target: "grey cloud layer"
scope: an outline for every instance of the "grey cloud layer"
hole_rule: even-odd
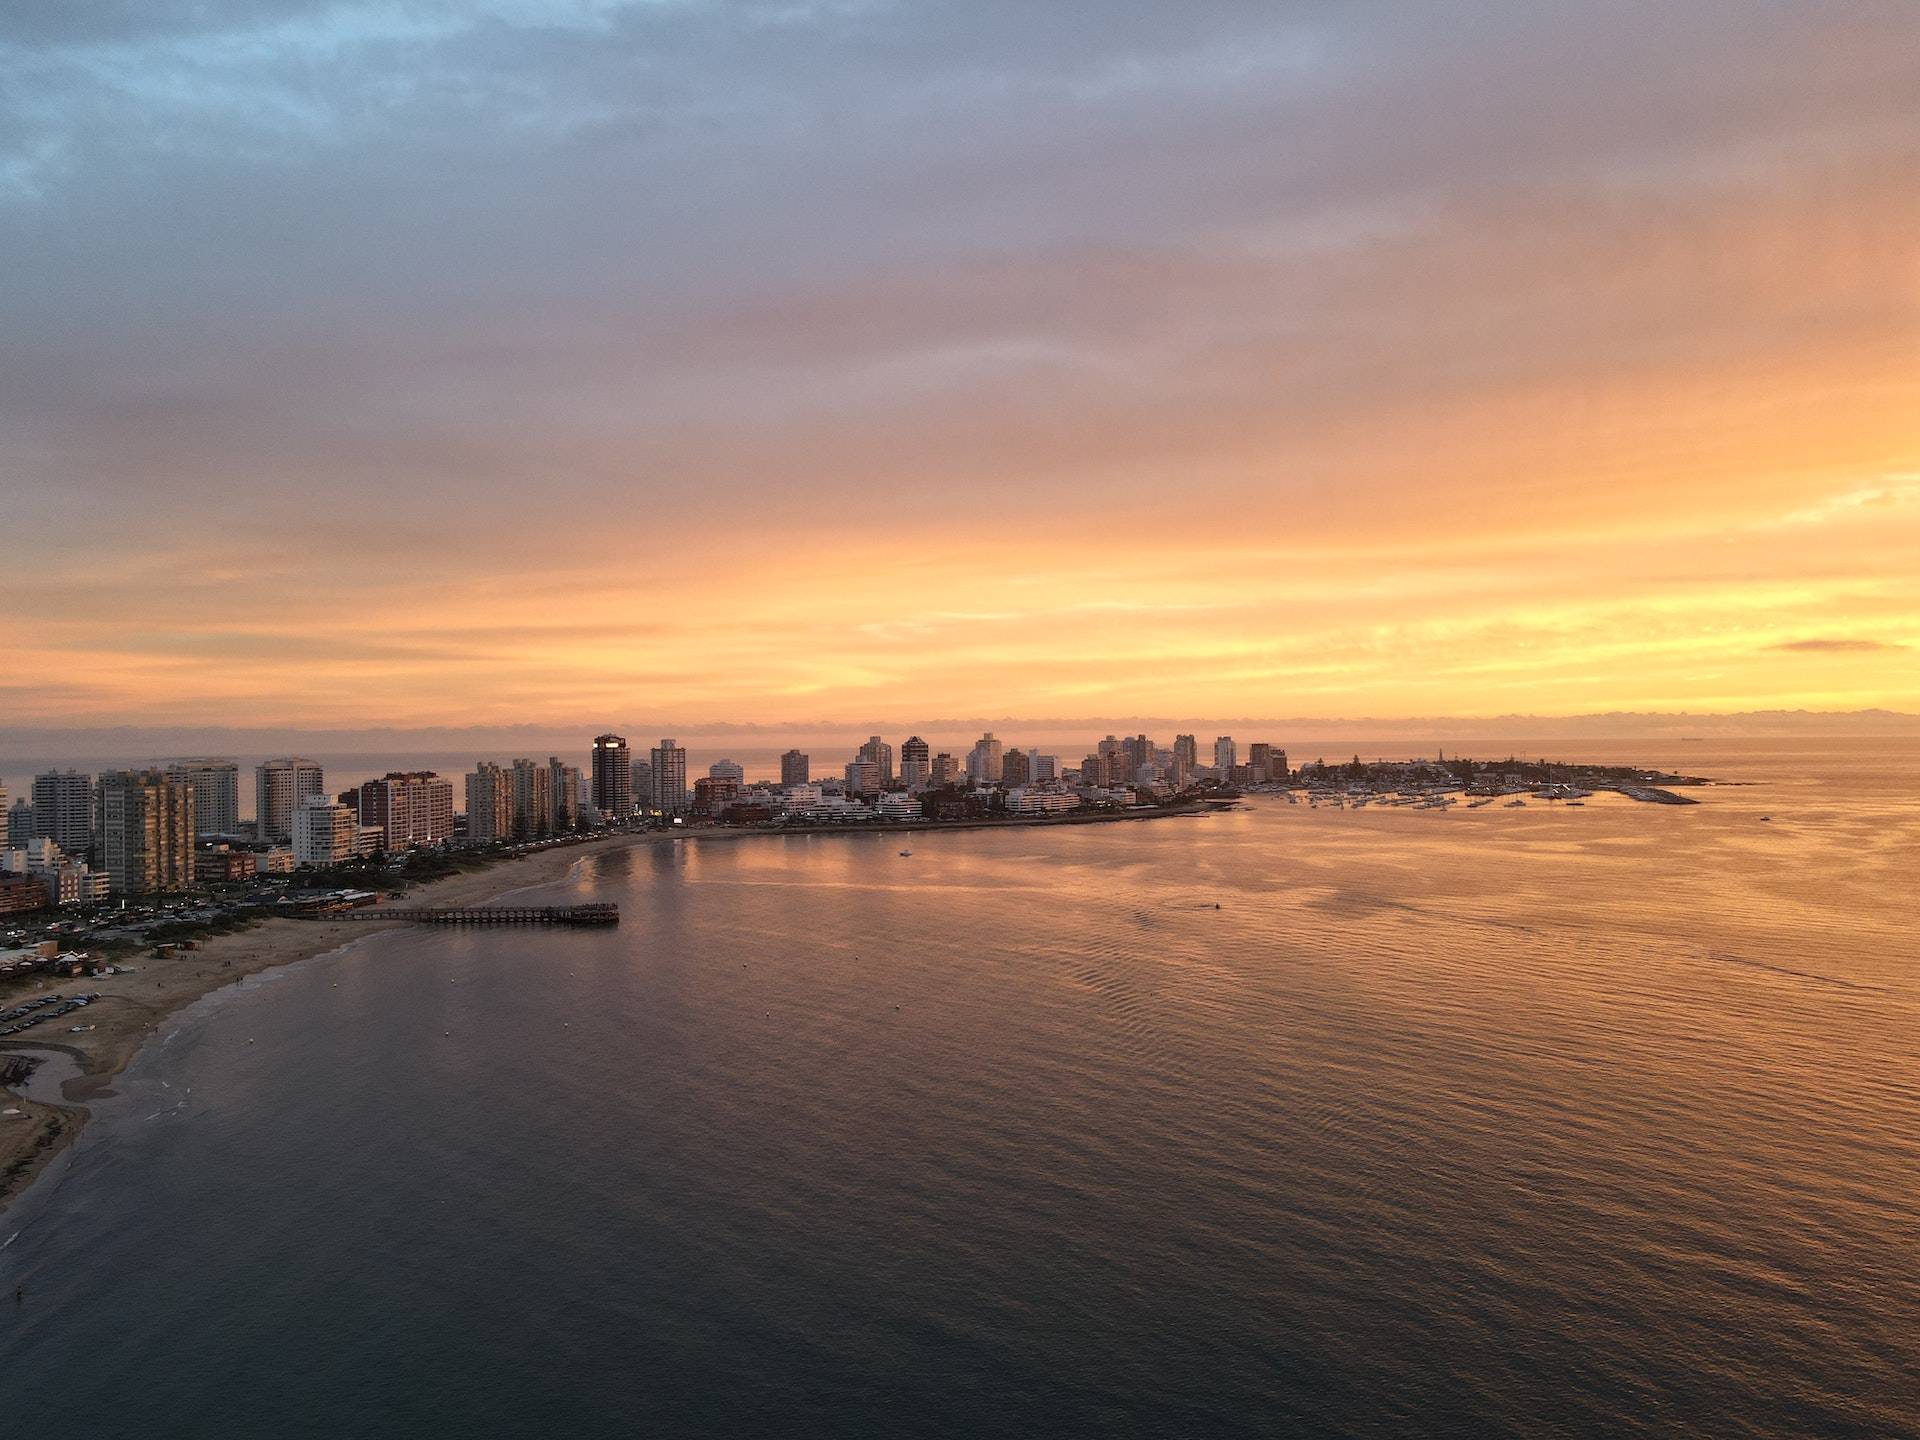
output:
[[[771,481],[866,484],[874,470],[926,495],[983,471],[1021,485],[1127,483],[1129,456],[1201,445],[1208,429],[1313,415],[1476,380],[1475,362],[1534,365],[1569,331],[1605,348],[1608,265],[1643,265],[1662,231],[1693,247],[1661,268],[1676,346],[1738,348],[1748,290],[1718,294],[1717,255],[1762,268],[1718,217],[1761,194],[1781,198],[1827,248],[1862,249],[1858,313],[1794,313],[1798,333],[1904,324],[1867,298],[1889,269],[1883,234],[1832,215],[1914,173],[1920,12],[1907,3],[1348,4],[1194,3],[616,3],[72,4],[32,0],[0,9],[0,242],[13,280],[0,295],[0,460],[29,518],[48,526],[106,498],[152,507],[227,497],[243,515],[320,483],[405,506],[538,484],[559,495],[704,481],[709,496],[797,504]],[[922,466],[903,472],[906,434],[927,437]],[[1442,318],[1422,335],[1405,318],[1416,302]],[[1501,292],[1504,265],[1536,283]]]

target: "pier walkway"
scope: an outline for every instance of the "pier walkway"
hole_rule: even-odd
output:
[[[616,925],[620,919],[617,905],[601,903],[572,906],[524,906],[502,905],[487,906],[399,907],[370,906],[332,912],[314,917],[330,920],[404,921],[421,924],[439,924],[601,926]]]

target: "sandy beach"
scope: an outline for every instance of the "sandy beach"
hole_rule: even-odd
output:
[[[132,958],[123,973],[77,980],[44,979],[21,997],[49,991],[98,993],[98,1000],[74,1018],[96,1027],[75,1035],[65,1024],[47,1025],[0,1045],[0,1058],[11,1052],[61,1052],[74,1058],[81,1072],[61,1086],[57,1104],[0,1087],[0,1111],[15,1110],[20,1114],[0,1116],[0,1211],[77,1138],[88,1117],[88,1103],[112,1093],[113,1082],[145,1042],[170,1015],[215,990],[251,974],[313,957],[407,922],[315,921],[281,918],[202,942],[201,948],[162,959],[149,955]],[[444,904],[481,903],[509,890],[560,880],[579,860],[608,848],[647,842],[657,837],[624,833],[605,836],[501,862],[488,868],[413,886],[407,899]]]

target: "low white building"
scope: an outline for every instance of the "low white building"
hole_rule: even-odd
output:
[[[1056,789],[1045,789],[1029,786],[1010,789],[1005,796],[1008,812],[1025,815],[1063,813],[1079,807],[1081,802],[1079,796],[1068,791]]]
[[[903,820],[921,818],[923,813],[919,798],[910,792],[904,790],[885,793],[879,799],[877,808],[879,814],[885,818]]]

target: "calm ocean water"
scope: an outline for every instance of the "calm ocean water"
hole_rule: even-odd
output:
[[[1331,813],[1257,800],[1231,816],[1037,832],[872,838],[824,837],[641,848],[591,859],[547,895],[620,902],[617,933],[421,933],[382,937],[211,998],[141,1056],[66,1168],[1,1220],[0,1433],[23,1436],[1055,1435],[1895,1436],[1920,1434],[1920,745],[1673,745],[1638,756],[1752,784],[1706,792],[1703,806]]]

